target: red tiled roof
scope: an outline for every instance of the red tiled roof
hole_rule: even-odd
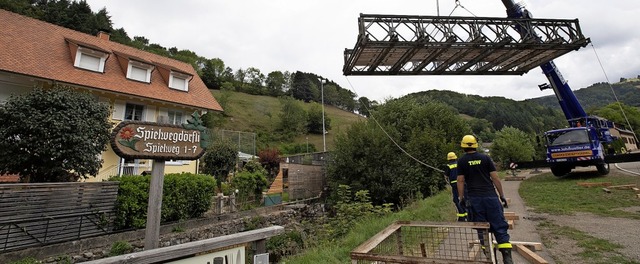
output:
[[[55,25],[0,9],[0,71],[5,71],[21,74],[118,93],[126,94],[208,110],[222,111],[221,107],[190,64],[185,63],[97,37]],[[109,52],[110,56],[106,61],[104,73],[93,72],[74,67],[68,40],[78,45]],[[152,74],[151,83],[144,83],[130,80],[126,78],[126,71],[121,68],[115,53],[127,54],[132,58],[155,63],[156,67]],[[193,79],[189,82],[189,91],[185,92],[169,88],[167,82],[161,76],[157,69],[159,67],[168,67],[177,71],[193,75]]]

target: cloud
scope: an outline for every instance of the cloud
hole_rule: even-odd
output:
[[[434,89],[486,96],[501,96],[518,100],[548,95],[550,91],[539,92],[537,85],[548,80],[537,68],[522,76],[342,76],[344,48],[354,48],[358,32],[357,21],[360,13],[372,14],[425,15],[443,15],[493,17],[506,17],[505,9],[500,0],[459,0],[460,6],[456,6],[454,1],[326,0],[322,1],[274,0],[269,1],[257,0],[186,0],[175,2],[144,0],[131,1],[119,0],[87,0],[94,11],[106,7],[116,28],[122,27],[132,36],[146,36],[151,43],[191,50],[204,57],[221,59],[234,70],[255,67],[265,75],[272,71],[298,71],[311,72],[333,80],[343,87],[374,100],[382,101],[386,98],[403,96],[410,93]],[[567,54],[555,60],[559,68],[574,90],[588,86],[593,83],[607,81],[598,61],[597,53],[611,82],[617,82],[620,77],[634,77],[640,74],[640,48],[640,37],[635,33],[640,22],[640,6],[633,0],[588,1],[580,0],[526,0],[526,7],[538,18],[579,19],[583,33],[593,41],[595,52],[591,46]]]

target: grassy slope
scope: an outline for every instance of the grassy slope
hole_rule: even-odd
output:
[[[326,243],[322,246],[309,249],[302,254],[296,255],[282,261],[282,263],[294,264],[299,263],[303,264],[320,263],[350,263],[350,252],[355,248],[388,226],[395,221],[401,220],[406,221],[432,221],[441,222],[452,221],[455,217],[455,208],[451,200],[450,190],[447,189],[432,197],[417,202],[402,211],[388,215],[384,217],[377,217],[373,219],[364,219],[356,224],[346,236],[339,240]]]
[[[227,121],[221,128],[229,130],[259,133],[257,132],[273,133],[277,125],[280,120],[279,116],[281,109],[280,102],[278,98],[267,96],[259,96],[236,92],[230,92],[229,101],[225,110],[228,115]],[[334,138],[338,133],[343,132],[353,123],[365,119],[361,116],[340,109],[332,106],[325,106],[325,113],[327,117],[331,119],[331,128],[326,136],[327,150],[331,150],[334,145]],[[308,136],[309,144],[314,144],[317,150],[322,150],[323,142],[322,135],[310,134]],[[300,143],[306,143],[306,139],[307,135],[301,135],[293,139],[293,142]],[[221,92],[215,89],[212,93],[217,99],[221,96]],[[304,104],[305,111],[309,108],[310,104]]]

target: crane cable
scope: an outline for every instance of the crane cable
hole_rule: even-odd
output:
[[[356,96],[361,105],[365,107],[371,118],[375,123],[381,130],[392,142],[392,143],[406,155],[420,164],[439,172],[444,172],[444,171],[438,168],[424,162],[418,159],[409,153],[394,140],[391,136],[382,126],[375,117],[371,111],[366,104],[365,104],[359,99],[361,98],[355,90],[355,89],[347,76],[345,76],[345,78],[349,84],[349,85]]]
[[[349,84],[349,85],[361,104],[368,111],[371,118],[375,123],[381,130],[391,141],[394,145],[406,155],[412,159],[420,164],[439,172],[445,172],[438,168],[424,162],[418,159],[409,153],[401,146],[391,136],[382,126],[375,117],[367,105],[363,103],[360,99],[360,97],[347,76],[345,78]],[[460,4],[460,0],[455,0],[456,5],[453,9],[449,14],[450,17],[455,10],[459,7],[465,10],[475,17],[476,15]],[[439,0],[436,1],[438,15],[439,17]]]
[[[590,43],[598,62],[602,70],[608,85],[614,96],[614,98],[621,111],[626,122],[634,136],[635,141],[638,142],[638,139],[633,128],[630,123],[625,112],[622,107],[622,105],[619,100],[615,92],[607,74],[604,68],[599,56],[593,43]]]

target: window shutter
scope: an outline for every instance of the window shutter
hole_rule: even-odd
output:
[[[145,120],[143,121],[152,122],[156,122],[156,107],[154,106],[149,106],[145,107]]]
[[[122,120],[124,119],[125,109],[125,103],[124,101],[116,100],[114,102],[112,115],[112,119],[117,120]]]

